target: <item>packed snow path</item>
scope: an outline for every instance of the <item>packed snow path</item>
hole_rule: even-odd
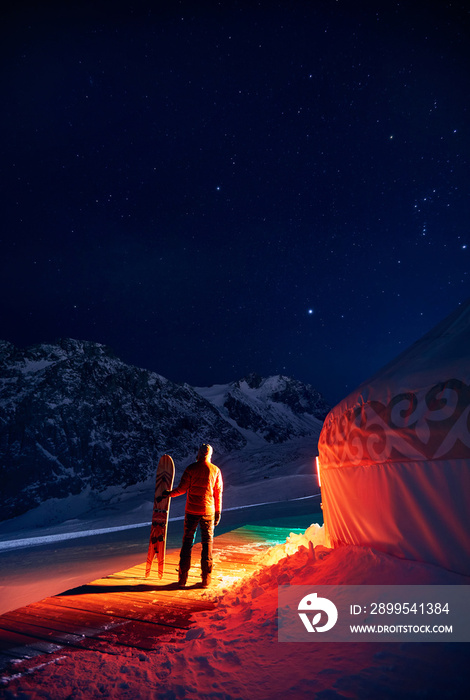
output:
[[[216,537],[214,545],[214,570],[213,583],[208,591],[200,588],[200,543],[194,546],[193,565],[189,575],[187,587],[183,590],[176,589],[179,550],[173,549],[167,553],[164,579],[158,580],[156,563],[152,568],[150,577],[146,580],[144,563],[58,595],[4,614],[0,616],[0,668],[6,669],[13,660],[27,659],[69,648],[93,649],[104,652],[110,644],[144,650],[155,649],[164,634],[168,642],[177,632],[191,635],[192,613],[214,608],[214,593],[220,594],[225,586],[229,586],[256,569],[253,558],[274,544],[285,540],[293,529],[248,525]]]

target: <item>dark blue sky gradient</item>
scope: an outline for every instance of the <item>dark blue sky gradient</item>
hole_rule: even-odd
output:
[[[201,385],[231,381],[255,370],[263,375],[284,373],[315,385],[332,404],[436,324],[470,295],[469,274],[469,14],[464,2],[243,2],[25,3],[20,0],[3,8],[0,37],[2,109],[0,272],[1,337],[21,346],[68,337],[105,342],[125,361],[156,371],[172,380]]]

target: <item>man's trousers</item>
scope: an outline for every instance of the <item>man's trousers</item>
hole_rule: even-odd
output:
[[[202,575],[210,574],[212,570],[212,552],[214,529],[214,516],[204,516],[190,513],[186,513],[185,516],[183,540],[180,555],[179,572],[180,576],[188,574],[191,564],[191,555],[198,524],[200,528],[202,548],[201,557],[201,567]]]

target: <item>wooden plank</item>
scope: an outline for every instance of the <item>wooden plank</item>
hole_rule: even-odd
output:
[[[254,555],[248,555],[243,553],[237,552],[228,551],[223,554],[219,555],[214,561],[215,565],[215,571],[220,566],[229,569],[233,569],[236,563],[241,562],[249,566],[254,570],[254,569],[258,568],[258,564],[254,560]]]
[[[82,634],[97,634],[101,631],[103,623],[103,615],[92,615],[88,614],[85,621],[81,612],[74,615],[74,611],[64,610],[55,606],[47,606],[40,604],[36,604],[28,609],[27,614],[27,619],[33,623],[46,626],[59,631],[81,635]],[[20,609],[4,614],[0,619],[0,624],[3,619],[14,622],[19,625],[25,620],[25,613]]]
[[[3,667],[14,659],[24,659],[36,654],[53,653],[65,647],[70,648],[86,648],[104,652],[109,644],[145,650],[155,649],[161,637],[171,635],[180,632],[186,632],[186,628],[178,627],[140,620],[121,619],[110,627],[108,622],[107,629],[82,631],[81,634],[57,631],[46,626],[32,623],[21,619],[21,630],[18,629],[18,620],[7,620],[2,616],[0,632],[0,639],[3,655],[1,661]]]
[[[31,637],[32,639],[56,643],[61,646],[68,643],[74,644],[78,644],[87,633],[68,632],[57,630],[43,621],[41,625],[34,621],[30,621],[23,619],[19,621],[8,617],[6,615],[1,617],[0,628],[3,632],[9,632],[26,636]],[[94,632],[99,634],[99,630]],[[123,622],[118,624],[125,624]]]
[[[13,662],[18,661],[18,655],[8,650],[0,650],[0,670],[3,670],[9,666]],[[41,652],[37,652],[38,656]]]
[[[175,589],[180,550],[172,550],[167,553],[166,566],[163,578],[159,579],[155,570],[145,579],[145,562],[96,580],[86,585],[0,616],[0,667],[17,658],[29,658],[38,654],[50,653],[66,646],[93,649],[106,653],[109,644],[149,650],[155,648],[163,635],[184,633],[190,626],[193,612],[215,608],[215,601],[198,587],[201,577],[199,566],[201,547],[200,542],[193,547],[193,565],[188,578],[189,586],[182,590]],[[286,528],[269,528],[250,525],[216,537],[214,543],[214,563],[213,582],[220,585],[225,577],[232,578],[250,574],[257,569],[256,556],[265,551],[270,543],[284,541],[290,531]]]
[[[0,628],[0,647],[3,651],[8,650],[23,657],[28,655],[27,653],[28,649],[42,653],[50,653],[58,650],[62,647],[54,643],[35,638],[33,636],[16,631]]]
[[[118,595],[113,596],[114,603],[112,617],[118,619],[125,619],[140,620],[151,623],[158,623],[182,627],[188,627],[190,623],[192,613],[197,610],[206,610],[214,608],[214,604],[200,604],[199,601],[197,606],[187,604],[183,605],[178,605],[178,601],[169,600],[166,605],[159,601],[152,605],[152,600],[136,600],[133,597],[128,599],[124,598],[120,599]],[[84,605],[79,608],[71,608],[70,604],[66,606],[69,609],[81,610],[86,619],[88,612],[88,605]],[[106,617],[110,617],[110,613],[106,613]]]
[[[115,644],[140,648],[137,643],[141,640],[144,648],[149,649],[158,638],[169,633],[174,633],[176,629],[185,631],[187,627],[177,627],[173,625],[164,625],[151,621],[122,619],[114,622],[111,627],[107,626],[106,630],[74,632],[66,632],[55,629],[43,621],[42,624],[21,619],[19,628],[17,619],[13,619],[2,616],[0,631],[12,633],[14,635],[20,634],[34,640],[57,644],[61,647],[66,646],[82,647],[83,638],[93,638],[102,641],[110,641]]]
[[[0,650],[0,670],[10,669],[11,665],[19,661],[23,661],[43,656],[46,652],[43,650],[35,649],[28,645],[29,646],[20,646],[5,650]]]
[[[74,600],[65,598],[52,601],[49,604],[64,608],[70,608],[88,614],[89,612],[98,614],[101,613],[108,616],[113,615],[126,618],[133,618],[137,615],[141,615],[144,610],[150,613],[173,607],[177,610],[197,610],[210,608],[212,605],[205,605],[199,601],[195,601],[195,605],[190,605],[188,600],[182,605],[177,603],[180,601],[171,598],[164,601],[160,599],[145,601],[137,601],[133,598],[119,598],[115,594],[105,610],[100,602],[96,602],[90,595],[87,600]]]
[[[122,594],[114,593],[105,595],[89,593],[81,595],[67,596],[56,596],[44,600],[50,605],[56,605],[60,607],[69,607],[74,609],[110,615],[127,616],[127,610],[139,610],[145,605],[151,610],[160,604],[174,605],[181,608],[189,608],[193,610],[208,609],[212,607],[214,602],[194,597],[201,589],[185,589],[174,593],[170,591],[155,593],[147,598],[142,598],[136,593]],[[179,592],[183,595],[174,595]]]

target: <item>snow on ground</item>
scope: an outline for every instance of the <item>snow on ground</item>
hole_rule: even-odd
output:
[[[258,445],[254,440],[244,449],[217,460],[224,477],[223,510],[263,502],[281,502],[310,495],[319,492],[318,482],[315,469],[311,438],[298,438],[283,444],[273,446],[260,439]],[[113,486],[100,493],[92,493],[90,489],[84,490],[81,494],[59,499],[51,499],[22,515],[0,523],[0,543],[23,538],[83,532],[99,529],[132,525],[137,526],[150,523],[153,509],[154,481],[153,477],[146,482],[129,487]],[[171,499],[170,520],[184,517],[185,497]],[[178,483],[186,464],[178,464],[175,483]],[[286,464],[289,464],[289,477],[286,484]]]
[[[88,495],[71,496],[64,499],[52,499],[31,511],[16,518],[0,523],[0,552],[24,546],[32,546],[99,534],[150,526],[154,502],[144,499],[142,491],[137,490],[131,495],[124,496],[116,493],[94,507],[87,510],[83,509],[83,501]],[[224,513],[260,505],[273,504],[309,497],[317,490],[317,479],[310,474],[298,474],[290,477],[287,489],[285,476],[264,481],[259,484],[231,486],[224,491],[223,508]],[[172,499],[170,510],[170,523],[184,519],[185,497]],[[76,517],[72,516],[76,509],[80,514]],[[80,505],[74,504],[78,500]]]
[[[249,577],[232,583],[224,580],[202,594],[217,601],[216,609],[195,614],[193,628],[177,637],[163,638],[157,650],[144,652],[111,645],[102,652],[62,649],[51,655],[15,664],[2,678],[4,698],[93,700],[102,697],[123,700],[217,699],[224,700],[338,700],[345,698],[398,699],[466,698],[469,683],[468,658],[469,645],[433,643],[278,643],[277,638],[277,598],[279,585],[350,584],[470,584],[470,579],[434,566],[400,559],[363,547],[347,547],[331,550],[323,546],[323,528],[315,524],[302,535],[291,535],[286,542],[259,555],[257,571]]]

